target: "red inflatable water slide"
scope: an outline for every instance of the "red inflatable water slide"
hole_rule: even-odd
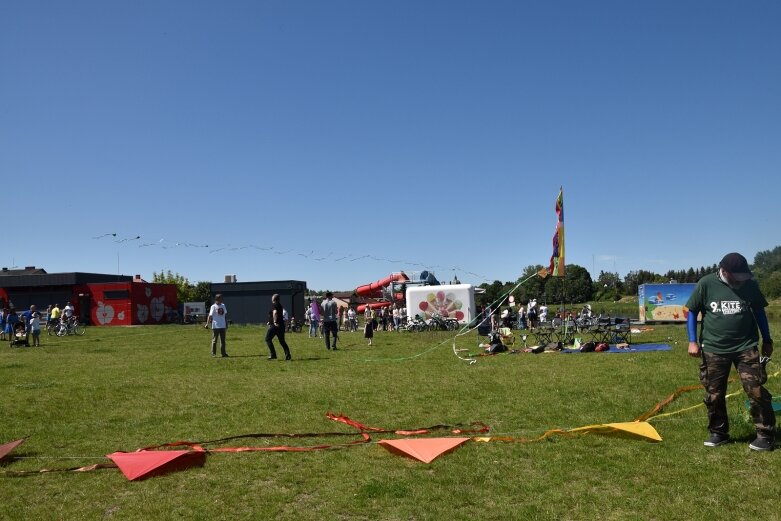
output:
[[[409,277],[403,272],[394,273],[387,277],[372,283],[360,286],[355,289],[355,293],[359,296],[367,298],[383,298],[383,288],[394,282],[401,282],[408,281]],[[363,313],[368,305],[372,310],[393,305],[391,301],[383,301],[359,305],[356,310],[359,313]],[[405,297],[399,293],[395,295],[397,300],[401,300]]]

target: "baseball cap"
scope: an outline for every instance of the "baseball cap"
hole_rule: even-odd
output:
[[[740,281],[745,281],[751,279],[753,275],[749,268],[746,258],[738,253],[735,252],[726,254],[719,264],[719,267],[730,273],[735,280]]]

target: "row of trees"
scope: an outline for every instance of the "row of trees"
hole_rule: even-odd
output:
[[[480,298],[480,304],[492,303],[520,282],[525,281],[512,293],[517,301],[524,303],[531,299],[536,299],[541,302],[555,303],[560,301],[580,303],[592,301],[616,301],[625,296],[636,296],[640,285],[675,282],[682,283],[695,283],[706,274],[715,272],[718,268],[717,263],[710,266],[683,270],[671,270],[663,274],[659,274],[644,270],[630,271],[622,280],[617,273],[601,271],[597,279],[593,281],[589,272],[584,268],[575,264],[568,264],[566,279],[554,277],[543,278],[536,275],[544,266],[527,266],[517,281],[503,283],[497,280],[490,284],[484,283],[480,287],[486,290]],[[751,267],[757,281],[766,297],[770,299],[781,299],[781,245],[772,250],[762,251],[757,254]]]
[[[662,275],[645,270],[631,271],[622,279],[615,273],[601,271],[597,279],[593,281],[589,272],[584,268],[575,264],[568,264],[566,279],[551,277],[543,278],[536,274],[543,269],[542,265],[531,265],[526,267],[520,278],[513,282],[501,282],[497,280],[490,284],[484,283],[480,287],[486,290],[479,298],[479,303],[485,305],[493,302],[520,282],[525,281],[513,293],[516,301],[525,303],[530,299],[536,299],[541,302],[555,303],[562,301],[580,303],[592,301],[616,301],[625,296],[636,296],[640,284],[677,282],[682,283],[696,283],[702,276],[717,271],[717,265],[683,270],[671,270]],[[771,299],[781,298],[781,245],[773,249],[757,253],[751,268],[764,294]],[[179,302],[210,302],[210,282],[191,283],[186,277],[168,270],[153,274],[153,282],[176,284]]]
[[[177,298],[180,303],[189,302],[204,302],[211,303],[211,298],[210,289],[211,283],[207,282],[202,282],[192,283],[185,277],[177,273],[174,273],[170,270],[163,272],[162,269],[160,273],[153,272],[153,277],[152,282],[157,283],[162,283],[175,284],[177,288]]]

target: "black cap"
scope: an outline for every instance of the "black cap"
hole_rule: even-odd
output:
[[[753,275],[749,268],[746,258],[738,253],[735,252],[726,254],[719,264],[719,267],[732,275],[735,280],[739,281],[743,281],[751,279]]]

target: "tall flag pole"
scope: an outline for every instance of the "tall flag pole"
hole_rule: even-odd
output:
[[[552,240],[553,246],[553,252],[550,261],[549,271],[552,276],[561,277],[565,277],[565,249],[564,226],[563,191],[563,187],[561,187],[556,202],[555,207],[557,215],[557,226]]]

